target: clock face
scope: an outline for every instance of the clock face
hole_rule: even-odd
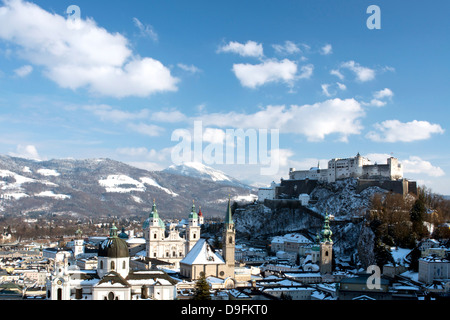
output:
[[[62,284],[62,281],[61,280],[57,280],[57,284],[60,285]]]

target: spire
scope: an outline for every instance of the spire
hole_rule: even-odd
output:
[[[193,199],[192,209],[189,216],[190,219],[198,219],[198,216],[196,212],[194,200]]]
[[[231,201],[231,199],[229,198],[227,210],[225,218],[225,224],[234,224],[232,217],[232,212],[230,203]]]
[[[159,218],[158,212],[157,211],[155,199],[154,198],[153,203],[152,210],[150,214],[150,217],[157,218]]]
[[[325,218],[324,226],[321,232],[322,238],[322,242],[328,242],[332,243],[333,242],[331,238],[332,234],[333,234],[329,225],[329,216],[327,212]]]
[[[117,236],[117,230],[118,230],[114,223],[113,223],[110,229],[110,238],[118,237]]]
[[[202,206],[199,206],[199,210],[198,215],[200,218],[202,216],[201,207]]]

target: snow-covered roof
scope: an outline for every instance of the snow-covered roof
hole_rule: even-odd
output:
[[[179,262],[181,263],[190,265],[199,264],[203,265],[206,264],[223,264],[225,263],[221,256],[214,252],[206,241],[205,239],[200,239],[189,252],[184,259]]]

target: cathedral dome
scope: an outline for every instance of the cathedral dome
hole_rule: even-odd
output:
[[[125,240],[118,237],[117,233],[117,229],[113,223],[110,232],[110,236],[104,241],[99,245],[98,255],[99,257],[118,258],[122,258],[129,257],[129,253],[128,246]]]

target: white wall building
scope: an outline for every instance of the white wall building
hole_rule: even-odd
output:
[[[270,186],[271,187],[263,188],[259,188],[258,191],[258,201],[260,202],[264,202],[265,199],[274,200],[276,197],[276,188],[278,185],[274,182],[272,182]]]
[[[367,158],[363,157],[358,153],[356,157],[348,158],[335,158],[328,161],[328,169],[321,169],[320,166],[311,168],[308,170],[302,170],[298,171],[293,168],[290,169],[289,175],[289,179],[294,180],[307,180],[305,179],[331,182],[335,182],[337,180],[348,178],[364,178],[368,179],[373,178],[384,178],[390,180],[397,180],[403,178],[403,169],[397,158],[392,157],[388,158],[386,164],[374,164]]]

